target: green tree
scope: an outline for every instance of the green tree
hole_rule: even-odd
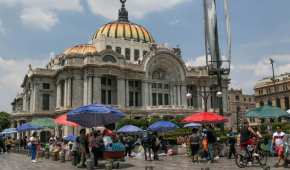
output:
[[[10,127],[10,115],[6,112],[0,112],[0,131],[1,131],[5,129]]]

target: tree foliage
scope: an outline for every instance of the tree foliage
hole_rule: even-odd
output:
[[[5,129],[10,127],[10,115],[6,112],[0,112],[0,131],[1,131]]]

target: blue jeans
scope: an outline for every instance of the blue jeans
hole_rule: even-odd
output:
[[[36,158],[36,145],[34,144],[32,144],[30,148],[31,152],[31,160],[35,160]]]
[[[208,144],[208,160],[213,160],[214,158],[214,147],[213,149],[214,145],[215,144]]]

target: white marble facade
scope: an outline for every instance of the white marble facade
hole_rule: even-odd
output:
[[[167,114],[173,115],[183,113],[190,113],[204,110],[204,103],[201,92],[203,90],[214,90],[217,83],[216,78],[209,76],[205,66],[191,67],[186,66],[179,48],[171,48],[165,47],[156,43],[150,33],[142,26],[132,23],[128,20],[120,19],[120,15],[125,15],[119,12],[119,20],[105,25],[97,30],[90,44],[83,44],[74,46],[65,50],[61,53],[50,60],[45,68],[33,68],[30,66],[22,84],[23,92],[12,102],[15,119],[19,121],[30,119],[34,117],[48,116],[53,117],[60,114],[65,113],[72,109],[86,104],[99,103],[113,105],[134,116],[146,116],[146,113]],[[209,95],[207,106],[208,110],[213,110],[217,107],[216,94],[213,93]],[[228,84],[228,80],[224,80],[224,100],[227,100],[226,93]],[[191,93],[193,98],[189,99],[186,98],[186,93]],[[224,101],[224,111],[227,111],[226,101]]]

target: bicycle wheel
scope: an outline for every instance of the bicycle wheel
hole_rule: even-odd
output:
[[[247,165],[247,159],[241,154],[237,154],[235,157],[235,161],[236,165],[240,168],[245,168]]]
[[[258,161],[260,165],[261,166],[265,166],[267,163],[267,158],[268,158],[267,154],[268,156],[267,152],[265,152],[261,151],[260,153],[259,151],[259,156]]]

